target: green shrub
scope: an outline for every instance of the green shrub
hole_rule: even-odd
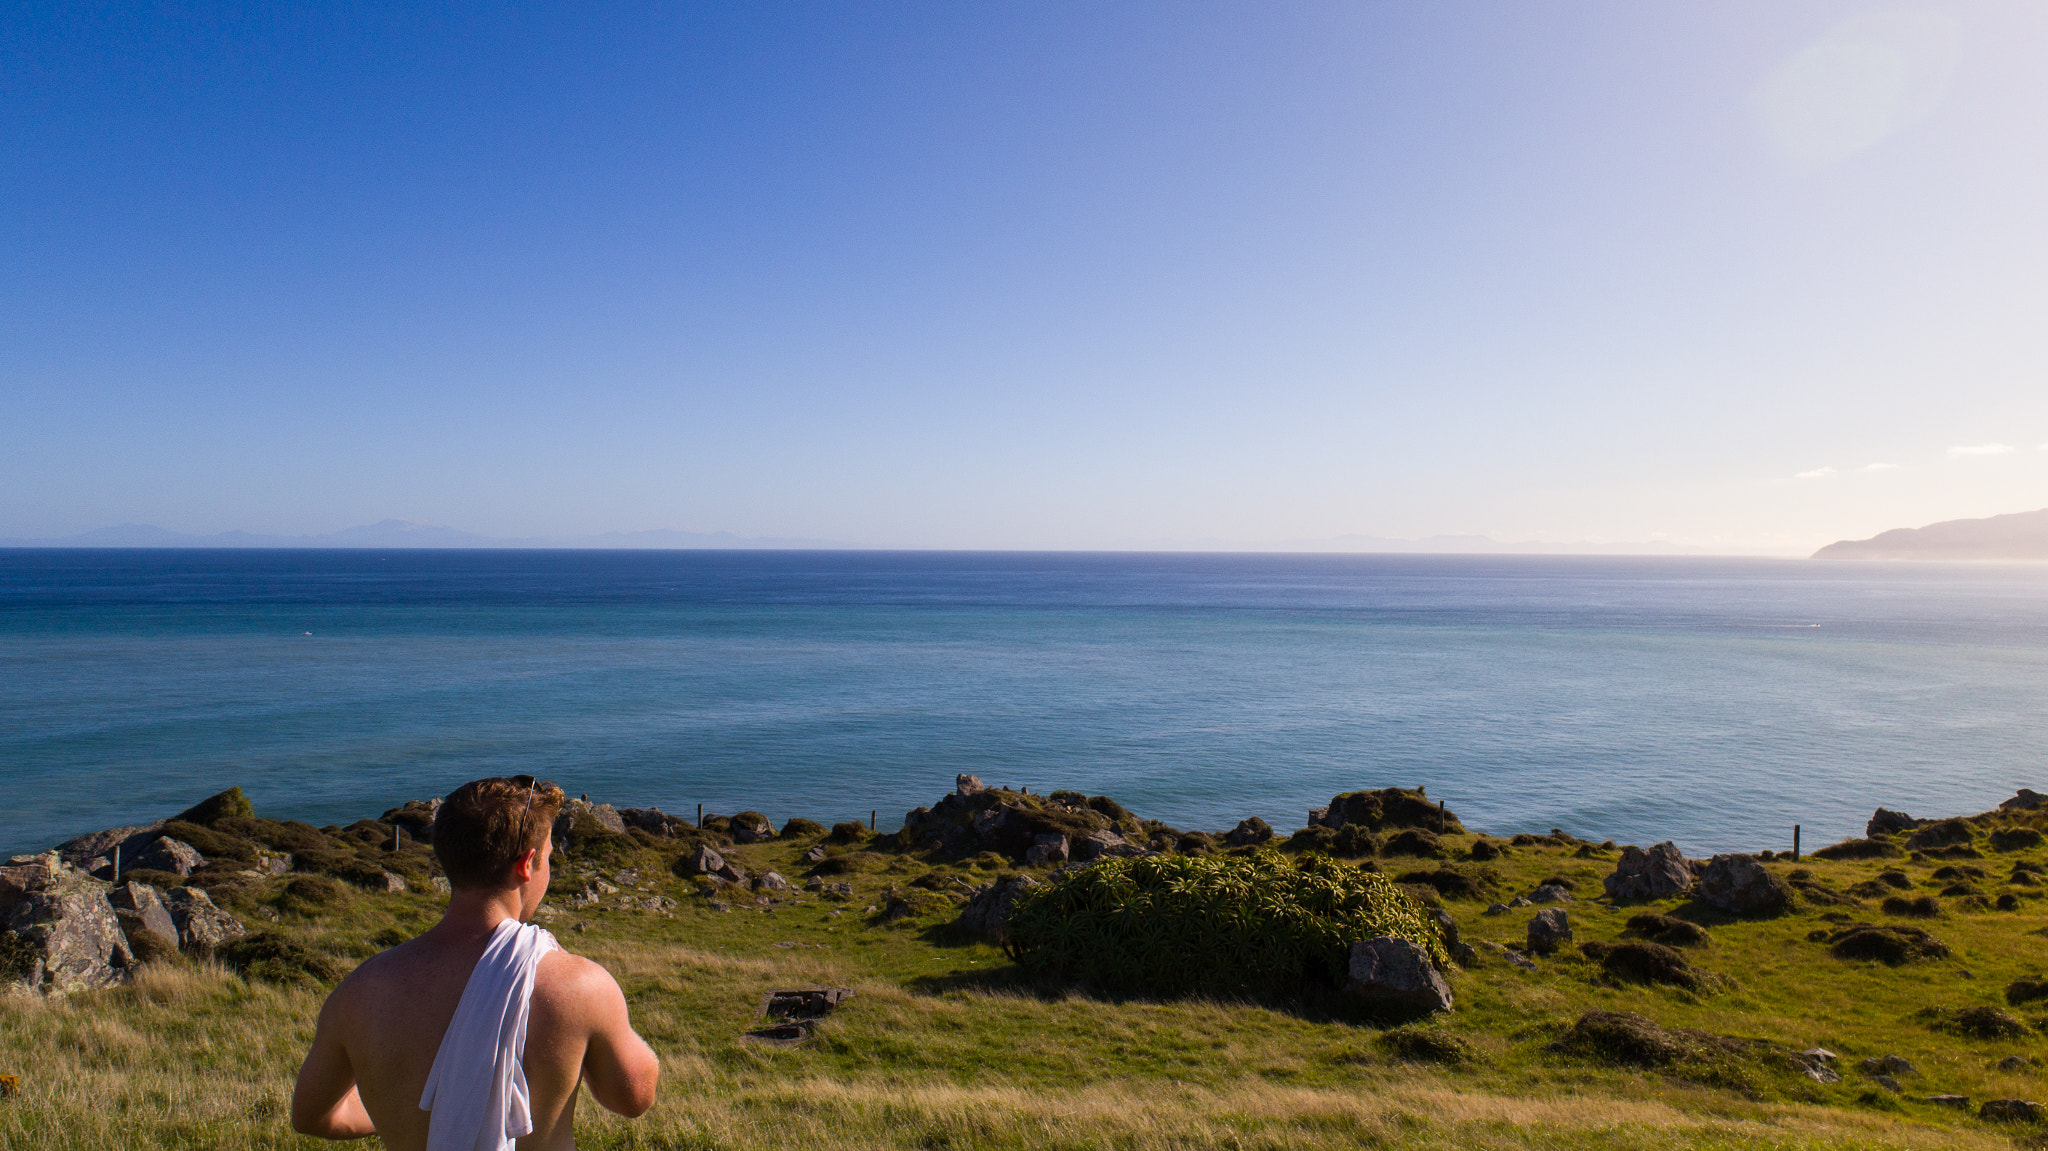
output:
[[[787,821],[780,833],[780,838],[792,839],[825,835],[827,830],[822,824],[806,818],[796,817]]]
[[[829,834],[829,841],[835,844],[853,844],[863,842],[871,837],[872,833],[866,825],[856,820],[841,822],[833,825]]]
[[[1810,853],[1813,858],[1827,860],[1858,860],[1893,857],[1901,854],[1899,848],[1888,840],[1863,838],[1846,840],[1831,846],[1821,848]]]
[[[274,932],[261,932],[224,944],[217,953],[223,961],[249,979],[258,979],[275,983],[304,983],[329,984],[337,981],[342,973],[332,960]]]
[[[811,874],[822,876],[870,873],[884,871],[891,862],[885,857],[876,853],[864,851],[855,851],[828,857],[813,868]]]
[[[161,830],[164,836],[184,842],[210,860],[220,859],[248,861],[255,859],[255,848],[249,841],[239,836],[218,831],[209,826],[180,820],[166,821]]]
[[[1989,839],[1990,844],[1995,851],[2010,852],[2031,849],[2042,845],[2044,838],[2041,832],[2029,827],[2011,827],[1994,832]]]
[[[235,786],[208,798],[175,816],[176,820],[209,827],[221,819],[232,817],[252,817],[254,813],[253,805],[239,787]]]
[[[216,830],[233,834],[282,852],[293,852],[331,847],[333,843],[313,827],[298,821],[272,821],[261,817],[224,817],[213,824]]]
[[[1164,856],[1115,859],[1061,875],[1021,898],[1012,913],[1008,949],[1025,969],[1120,992],[1163,995],[1293,993],[1308,985],[1335,986],[1346,976],[1350,943],[1391,934],[1423,945],[1438,963],[1448,962],[1437,927],[1385,877],[1310,854],[1293,863],[1272,851],[1246,855],[1198,858]]]
[[[351,892],[346,885],[328,875],[293,875],[285,882],[274,901],[279,910],[309,917],[316,916],[347,904],[351,898]]]

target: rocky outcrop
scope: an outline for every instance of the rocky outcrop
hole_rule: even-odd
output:
[[[1602,881],[1607,897],[1616,902],[1635,902],[1665,899],[1681,894],[1693,885],[1693,874],[1686,860],[1672,842],[1665,841],[1646,850],[1633,846],[1625,847],[1615,871]]]
[[[1130,843],[1121,835],[1107,829],[1090,831],[1073,838],[1070,847],[1071,858],[1077,861],[1087,862],[1102,858],[1144,854],[1146,850]]]
[[[1254,816],[1243,820],[1230,831],[1225,834],[1225,841],[1232,846],[1250,846],[1270,842],[1274,835],[1273,829],[1261,818]]]
[[[2048,802],[2048,795],[2044,795],[2027,788],[2021,787],[2013,798],[2003,801],[1999,806],[2000,811],[2029,811],[2038,809]]]
[[[110,859],[116,849],[120,849],[124,872],[137,854],[159,835],[166,820],[159,819],[142,826],[113,828],[80,836],[61,844],[55,849],[64,861],[74,867],[94,871],[94,860]]]
[[[1409,940],[1388,936],[1352,943],[1349,955],[1346,992],[1376,1010],[1407,1016],[1420,1015],[1450,1010],[1454,1004],[1451,990],[1422,947]]]
[[[1917,819],[1902,812],[1889,810],[1879,807],[1866,825],[1866,837],[1886,836],[1916,829],[1932,821]]]
[[[1039,884],[1032,876],[1020,874],[986,884],[975,889],[956,921],[957,925],[993,943],[1003,943],[1007,938],[1007,926],[1011,912],[1017,900]]]
[[[57,992],[104,987],[121,979],[137,962],[107,897],[109,885],[69,865],[54,851],[38,856],[14,858],[0,873],[0,902],[7,906],[3,928],[16,940],[13,948],[19,969],[9,974],[37,991]]]
[[[1696,895],[1703,902],[1728,914],[1745,917],[1777,915],[1791,909],[1794,892],[1785,881],[1766,869],[1752,857],[1744,854],[1713,855],[1698,881]]]
[[[1444,834],[1463,833],[1464,829],[1457,816],[1426,797],[1424,789],[1419,787],[1413,790],[1394,788],[1346,793],[1335,796],[1328,807],[1309,812],[1309,827],[1321,826],[1338,829],[1348,825],[1374,830],[1385,828],[1421,828]]]
[[[1530,920],[1526,930],[1527,947],[1530,952],[1541,955],[1548,955],[1575,938],[1567,911],[1557,908],[1550,908],[1539,912]]]
[[[986,785],[976,776],[960,772],[956,777],[956,788],[955,795],[961,798],[967,798],[987,790]]]

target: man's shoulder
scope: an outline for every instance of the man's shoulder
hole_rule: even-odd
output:
[[[542,957],[536,970],[535,993],[559,999],[579,999],[595,995],[618,994],[618,986],[612,975],[601,964],[558,947]]]

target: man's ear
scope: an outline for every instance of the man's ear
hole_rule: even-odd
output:
[[[517,884],[523,885],[530,881],[538,866],[538,849],[530,849],[514,862],[512,873]]]

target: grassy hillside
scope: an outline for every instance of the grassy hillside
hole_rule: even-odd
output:
[[[2005,1059],[2048,1060],[2048,1041],[2032,1021],[2048,1004],[2007,1004],[2008,983],[2044,977],[2042,886],[2006,882],[2013,864],[2048,852],[1995,853],[1985,824],[1972,828],[1982,858],[1772,861],[1801,893],[1796,910],[1778,918],[1740,922],[1679,901],[1614,909],[1594,900],[1616,853],[1569,842],[1524,844],[1485,864],[1465,858],[1473,835],[1443,836],[1451,861],[1365,860],[1391,874],[1450,869],[1476,889],[1444,902],[1479,957],[1453,977],[1455,1012],[1391,1030],[1349,1016],[1340,997],[1318,992],[1257,1003],[1113,1000],[1029,979],[997,948],[948,928],[966,886],[1016,869],[992,857],[959,865],[840,844],[824,878],[853,885],[851,900],[728,891],[715,902],[668,868],[678,848],[645,837],[581,842],[562,858],[545,922],[569,948],[605,962],[626,988],[637,1025],[664,1059],[662,1098],[650,1116],[628,1124],[584,1102],[578,1145],[596,1148],[1020,1147],[1809,1148],[2048,1146],[2031,1128],[1992,1124],[1921,1097],[2043,1098],[2040,1068],[1999,1069]],[[290,1084],[324,988],[314,977],[294,978],[289,948],[256,979],[189,958],[166,961],[121,987],[58,999],[0,999],[0,1073],[20,1076],[19,1094],[0,1101],[0,1149],[309,1148],[283,1121]],[[431,893],[374,893],[286,876],[215,894],[247,918],[340,970],[432,923],[439,908]],[[1483,909],[1559,877],[1581,896],[1568,910],[1579,943],[1624,944],[1630,917],[1655,910],[1704,925],[1710,942],[1680,949],[1694,987],[1638,983],[1570,947],[1524,971],[1491,943],[1519,949],[1532,907],[1488,917]],[[1692,1056],[1655,1069],[1615,1061],[1613,1050],[1555,1047],[1586,1011],[1634,1012],[1664,1027],[1701,1031]],[[856,989],[807,1046],[783,1049],[740,1042],[765,989],[812,982]],[[1855,922],[1912,924],[1930,932],[1951,954],[1899,965],[1834,957],[1825,939]],[[776,869],[800,884],[815,834],[726,850],[748,872]],[[1840,1083],[1817,1083],[1779,1053],[1820,1046],[1839,1054]],[[1965,1008],[2000,1008],[2026,1025],[2004,1038],[1971,1035]],[[1914,1064],[1897,1095],[1870,1080],[1859,1061],[1890,1054]],[[1886,915],[1879,892],[1937,900],[1933,918]],[[1934,877],[1943,867],[1977,867],[1984,877]],[[581,898],[598,879],[620,890]]]

